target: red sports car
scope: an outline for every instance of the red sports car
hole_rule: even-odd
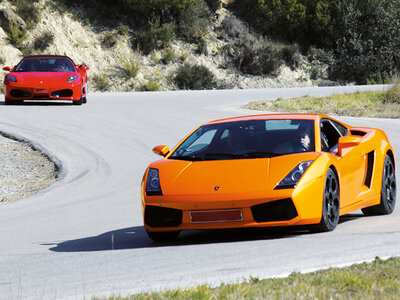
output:
[[[71,58],[66,56],[52,55],[36,55],[24,57],[17,65],[11,68],[7,66],[2,69],[9,72],[5,77],[4,84],[4,90],[5,104],[19,103],[25,100],[72,100],[74,104],[80,105],[87,102],[86,98],[87,92],[87,71],[89,67],[82,65],[75,65]]]

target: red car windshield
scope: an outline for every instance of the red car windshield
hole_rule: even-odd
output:
[[[61,58],[26,58],[21,61],[14,69],[15,72],[75,72],[75,69],[72,63],[69,59]]]

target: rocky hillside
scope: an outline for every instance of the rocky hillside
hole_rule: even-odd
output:
[[[303,56],[296,45],[273,44],[265,38],[252,32],[246,24],[238,19],[223,3],[211,15],[207,31],[200,43],[192,43],[175,38],[165,48],[153,50],[147,55],[132,45],[136,33],[134,28],[122,25],[104,25],[105,19],[101,24],[90,22],[87,17],[87,9],[78,4],[67,6],[62,1],[42,0],[38,1],[4,0],[0,3],[0,65],[14,66],[23,56],[33,54],[58,54],[70,56],[76,63],[83,63],[89,66],[89,91],[118,91],[165,90],[215,88],[253,88],[306,86],[331,84],[326,79],[325,72],[328,66],[311,58]],[[202,80],[196,85],[180,81],[199,74],[206,77],[209,81]],[[269,57],[265,58],[265,53],[272,52],[280,53],[274,61],[269,62]],[[24,20],[24,14],[28,9],[34,10]],[[190,69],[195,66],[203,69]],[[32,20],[32,14],[37,18]],[[264,65],[267,60],[269,65]]]

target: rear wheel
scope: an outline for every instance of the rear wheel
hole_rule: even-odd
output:
[[[172,241],[176,240],[180,232],[181,231],[176,231],[158,232],[153,232],[147,231],[147,233],[150,239],[157,242],[165,242]]]
[[[339,184],[338,179],[336,175],[332,169],[328,169],[326,176],[324,189],[323,202],[322,215],[320,223],[316,225],[316,230],[320,232],[324,232],[333,231],[336,227],[339,221],[340,211],[340,201]]]
[[[383,168],[382,180],[381,189],[381,203],[377,205],[369,207],[362,209],[362,212],[366,215],[384,215],[391,214],[395,208],[396,198],[396,185],[395,170],[394,165],[389,155],[386,155]]]

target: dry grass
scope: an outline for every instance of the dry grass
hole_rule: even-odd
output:
[[[346,94],[334,95],[326,97],[321,97],[305,96],[300,98],[288,99],[278,99],[274,101],[259,101],[249,103],[246,108],[254,110],[259,110],[277,112],[285,112],[316,113],[362,117],[400,118],[400,101],[396,101],[400,90],[399,85],[395,85],[388,91],[376,91],[358,92],[351,94]]]
[[[355,265],[345,268],[333,268],[307,274],[293,273],[288,278],[271,279],[259,280],[261,279],[251,277],[248,281],[240,284],[234,284],[230,285],[224,284],[216,288],[210,288],[206,286],[202,286],[192,289],[183,290],[181,289],[168,291],[160,293],[142,294],[126,297],[117,297],[109,298],[109,300],[164,299],[283,299],[400,299],[400,258],[391,258],[387,260],[382,260],[377,258],[371,263],[364,263]]]

